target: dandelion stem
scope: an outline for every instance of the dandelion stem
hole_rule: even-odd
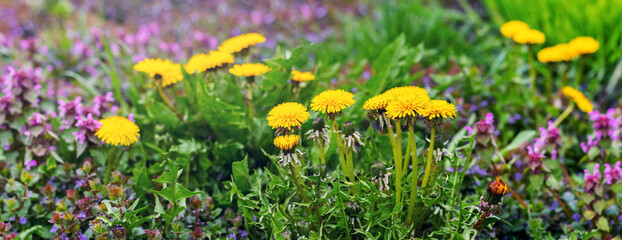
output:
[[[320,141],[318,144],[318,147],[320,152],[320,156],[321,164],[324,165],[326,164],[326,159],[325,161],[326,155],[324,147],[324,143]]]
[[[573,101],[570,101],[568,106],[562,114],[558,117],[554,123],[553,122],[554,127],[556,127],[572,112],[574,108],[574,104],[575,105]]]
[[[158,87],[157,86],[157,90],[160,96],[165,104],[179,119],[179,120],[183,121],[183,117],[182,116],[172,104],[169,99],[164,92],[160,83],[156,83]]]
[[[552,90],[553,85],[552,76],[552,71],[551,64],[549,63],[546,64],[548,71],[548,72],[546,75],[546,83],[545,90],[546,96],[549,96]]]
[[[530,85],[530,90],[532,94],[535,94],[535,86],[536,70],[534,64],[534,60],[533,45],[530,44],[528,47],[528,58],[530,70],[529,69]]]
[[[414,215],[417,192],[418,188],[417,189],[418,173],[418,160],[416,143],[414,137],[414,131],[413,127],[414,123],[409,125],[409,144],[411,147],[411,153],[413,161],[412,165],[411,184],[410,202],[409,203],[408,212],[406,222],[407,227],[412,223],[412,219]]]
[[[255,116],[255,110],[252,103],[253,97],[252,93],[253,91],[253,84],[249,82],[248,87],[247,105],[249,112],[251,122],[251,124]]]
[[[562,86],[567,86],[567,81],[568,77],[567,77],[569,69],[570,68],[566,62],[564,65],[564,71],[562,77]]]
[[[575,87],[578,88],[581,82],[583,71],[583,70],[585,63],[585,57],[580,57],[579,62],[578,60],[578,65],[576,70]]]
[[[290,162],[289,164],[290,172],[292,176],[292,178],[304,202],[306,203],[310,202],[305,193],[300,182],[296,173],[296,171],[292,163]]]
[[[351,181],[353,181],[349,169],[348,163],[346,159],[347,156],[346,149],[343,142],[342,143],[341,138],[339,135],[339,129],[336,120],[333,120],[333,122],[334,132],[338,147],[338,154],[340,158],[340,163],[344,176]]]
[[[426,165],[425,174],[422,183],[422,188],[426,187],[431,173],[432,161],[432,157],[434,150],[435,129],[433,126],[431,129],[430,146],[428,150],[427,157],[427,161]]]
[[[113,147],[109,150],[108,155],[106,162],[106,172],[104,176],[104,182],[105,184],[109,184],[110,182],[111,175],[115,158],[117,154],[117,147]]]
[[[401,201],[401,193],[402,189],[401,182],[401,159],[400,161],[401,156],[397,150],[398,147],[402,147],[397,145],[393,131],[392,127],[388,126],[387,128],[390,141],[392,146],[394,161],[395,175],[396,199],[396,203],[400,203]],[[390,121],[386,118],[385,119],[388,124]]]

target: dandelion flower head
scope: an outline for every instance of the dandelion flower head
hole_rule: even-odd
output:
[[[183,75],[181,71],[181,65],[174,63],[169,60],[153,59],[146,59],[140,62],[139,62],[134,65],[134,70],[141,72],[147,73],[150,77],[154,77],[162,80],[161,86],[165,87],[166,86],[179,82],[183,79]]]
[[[138,141],[139,133],[140,129],[135,123],[124,117],[116,116],[112,116],[101,120],[100,119],[101,126],[96,132],[95,134],[99,139],[108,144],[117,145],[128,146]]]
[[[313,111],[319,111],[319,112],[332,114],[333,113],[339,113],[345,108],[354,104],[353,94],[343,90],[340,89],[336,90],[327,90],[319,94],[312,99],[311,103],[311,107]]]
[[[291,72],[292,76],[292,81],[301,82],[311,81],[315,79],[315,77],[312,73],[308,72],[301,72],[296,70],[292,70]]]
[[[388,95],[384,94],[380,94],[368,99],[364,104],[363,107],[365,110],[372,111],[379,111],[384,110],[387,106],[389,102],[389,100]]]
[[[448,117],[453,119],[456,115],[456,111],[457,111],[454,105],[444,100],[431,100],[427,106],[428,107],[424,110],[422,115],[428,118],[428,119],[443,118],[448,118]]]
[[[290,129],[293,127],[300,127],[302,123],[309,119],[310,115],[306,107],[299,103],[293,102],[287,102],[278,105],[270,110],[267,117],[268,125],[274,129],[277,128],[283,128]]]
[[[577,37],[575,38],[569,43],[570,47],[574,49],[574,51],[580,55],[589,54],[591,54],[595,52],[599,49],[599,42],[594,39],[595,38],[580,36],[582,37]]]
[[[230,38],[224,41],[218,48],[218,50],[224,52],[233,54],[241,51],[247,48],[256,44],[265,42],[266,38],[262,35],[257,33],[249,33]]]
[[[277,136],[274,140],[274,145],[278,148],[283,151],[290,151],[297,147],[299,145],[300,139],[299,135],[287,134],[289,135],[285,135]]]
[[[530,27],[525,23],[521,21],[519,21],[513,20],[515,21],[511,21],[507,22],[501,26],[500,31],[505,37],[510,38],[514,37],[519,31],[528,30]]]
[[[593,111],[593,106],[591,102],[579,91],[569,86],[567,86],[562,88],[562,94],[569,98],[570,100],[574,101],[581,110],[586,113],[589,113]]]
[[[202,54],[204,53],[197,54],[190,58],[187,64],[184,66],[186,71],[191,74],[196,72],[201,73],[211,69],[221,67],[234,62],[234,56],[229,53],[218,51],[212,51],[208,54]]]
[[[390,102],[386,108],[386,114],[388,118],[394,119],[398,119],[406,117],[417,117],[423,113],[424,113],[430,102],[428,95],[414,94],[408,94],[410,95],[405,95]]]
[[[545,42],[545,34],[537,30],[531,29],[527,29],[529,30],[524,30],[520,31],[513,36],[513,40],[518,43],[523,44],[541,44]]]
[[[261,75],[271,70],[271,68],[264,64],[260,63],[248,63],[244,64],[237,64],[228,70],[232,74],[238,76],[251,77]]]

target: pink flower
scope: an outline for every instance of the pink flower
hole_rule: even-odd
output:
[[[528,153],[528,164],[530,168],[534,171],[542,165],[542,161],[545,157],[542,150],[544,144],[540,141],[536,141],[533,146],[529,146],[527,147]]]
[[[92,114],[87,114],[89,115],[85,118],[78,116],[77,119],[78,119],[75,125],[78,129],[79,127],[78,132],[74,132],[73,134],[78,142],[83,143],[88,139],[95,143],[97,143],[98,142],[94,135],[97,130],[101,127],[101,123],[98,121],[93,119]]]
[[[585,175],[584,176],[585,184],[584,182],[584,187],[587,192],[592,192],[599,186],[602,176],[599,169],[600,165],[601,164],[596,164],[594,167],[593,173],[591,175],[588,170],[584,170]]]
[[[485,146],[487,146],[488,143],[492,137],[492,135],[494,132],[495,127],[494,126],[494,116],[492,113],[488,113],[484,119],[476,123],[475,123],[474,127],[476,134],[477,142]]]
[[[561,145],[561,137],[560,130],[556,127],[552,121],[549,121],[548,124],[547,128],[542,127],[539,129],[540,133],[540,139],[545,142],[544,143],[549,150],[551,149],[555,149]]]
[[[589,153],[587,152],[591,149],[589,148],[596,147],[598,144],[598,139],[597,141],[598,135],[597,133],[595,137],[595,135],[588,136],[588,141],[586,142],[581,142],[580,146],[584,153]]]
[[[621,166],[622,162],[618,161],[617,163],[616,161],[614,168],[611,168],[610,164],[606,163],[604,172],[605,178],[605,182],[608,184],[615,184],[619,182],[622,182],[622,170]]]

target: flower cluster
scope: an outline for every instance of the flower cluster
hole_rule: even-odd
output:
[[[561,145],[561,135],[560,130],[553,124],[555,123],[549,121],[547,127],[541,127],[539,130],[539,137],[537,137],[532,145],[527,146],[527,163],[529,167],[533,172],[537,172],[541,170],[549,171],[549,169],[546,169],[542,163],[543,159],[547,157],[548,153],[551,159],[557,159],[558,150]]]
[[[579,57],[583,55],[591,54],[595,52],[599,49],[599,42],[593,38],[589,37],[577,37],[568,43],[564,43],[558,44],[554,46],[544,48],[538,52],[537,57],[540,62],[544,63],[555,62],[559,62],[570,61]]]
[[[541,32],[537,30],[530,29],[529,25],[521,21],[514,20],[505,23],[500,27],[500,31],[504,36],[508,38],[512,38],[516,43],[525,44],[541,44],[545,42],[545,35]]]

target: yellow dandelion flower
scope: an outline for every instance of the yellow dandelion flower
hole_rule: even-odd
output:
[[[174,63],[169,60],[153,59],[146,59],[140,62],[139,62],[134,65],[134,70],[141,72],[147,73],[150,77],[154,77],[159,80],[160,78],[162,81],[161,86],[165,87],[166,86],[179,82],[183,79],[183,75],[181,69],[181,65]]]
[[[312,73],[308,72],[301,72],[296,70],[292,70],[291,72],[292,76],[292,80],[298,82],[302,82],[311,81],[315,79],[315,77]]]
[[[206,71],[212,69],[218,68],[234,62],[234,56],[229,53],[218,51],[212,51],[208,54],[201,53],[197,54],[190,58],[186,65],[184,66],[186,71],[189,73],[201,73]]]
[[[382,95],[386,95],[390,102],[391,101],[397,99],[404,96],[411,95],[415,95],[429,98],[427,90],[424,89],[416,86],[404,86],[402,87],[396,87],[388,90]]]
[[[568,44],[559,44],[554,46],[545,48],[539,51],[537,55],[538,60],[543,63],[554,62],[567,61],[571,61],[579,56],[578,52],[574,49]]]
[[[529,30],[523,30],[518,32],[513,36],[513,40],[518,43],[523,44],[541,44],[545,42],[545,34],[537,30],[531,29],[527,29]]]
[[[386,108],[386,116],[392,119],[398,119],[406,117],[416,117],[422,114],[426,109],[430,101],[427,95],[410,94],[412,95],[406,95],[396,99],[390,102]]]
[[[247,48],[256,44],[265,42],[266,38],[262,35],[257,33],[249,33],[230,38],[224,41],[218,48],[218,50],[224,52],[233,54],[241,51]]]
[[[309,119],[310,115],[306,107],[299,103],[295,102],[287,102],[278,105],[270,110],[267,117],[268,125],[274,129],[277,128],[284,128],[291,129],[291,127],[300,127],[302,123]]]
[[[363,107],[365,110],[372,111],[384,110],[387,106],[389,102],[389,100],[388,95],[384,94],[380,94],[368,99],[364,104]]]
[[[595,52],[599,49],[599,42],[594,39],[595,38],[589,37],[575,37],[569,44],[572,49],[574,49],[574,51],[580,55],[589,54],[591,54]]]
[[[562,94],[566,96],[568,98],[576,103],[577,105],[583,112],[588,113],[592,112],[594,109],[592,103],[579,91],[569,86],[567,86],[562,88]]]
[[[277,136],[274,140],[274,145],[278,148],[283,151],[290,151],[297,147],[300,143],[300,139],[299,135],[288,134],[288,135]]]
[[[428,119],[432,119],[441,117],[444,118],[448,118],[448,117],[453,119],[456,115],[457,110],[456,109],[454,105],[444,100],[431,100],[428,105],[426,109],[424,110],[422,115],[428,118]]]
[[[238,76],[251,77],[261,75],[271,70],[272,69],[263,64],[259,63],[248,63],[244,64],[237,64],[228,70],[232,74]]]
[[[355,101],[353,98],[354,94],[343,90],[340,89],[336,90],[327,90],[319,94],[313,98],[311,103],[311,107],[313,111],[319,111],[323,113],[327,113],[331,114],[340,112],[347,107],[352,105]]]
[[[108,144],[117,145],[128,146],[138,141],[139,133],[140,129],[135,123],[124,117],[116,116],[112,116],[105,119],[100,120],[101,126],[95,134],[98,138]]]
[[[510,38],[514,37],[519,31],[521,31],[526,30],[530,28],[527,24],[521,21],[519,21],[513,20],[515,21],[510,21],[506,23],[501,26],[500,31],[505,37]]]

